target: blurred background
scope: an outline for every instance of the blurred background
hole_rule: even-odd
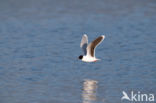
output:
[[[156,34],[156,0],[0,0],[0,103],[129,103],[129,101],[121,101],[122,91],[126,91],[129,95],[132,90],[136,92],[146,93],[147,94],[152,93],[156,94]],[[95,63],[84,63],[78,60],[78,56],[82,54],[80,43],[81,37],[85,32],[88,36],[90,42],[100,35],[105,35],[106,37],[104,41],[97,47],[96,56],[102,60]]]

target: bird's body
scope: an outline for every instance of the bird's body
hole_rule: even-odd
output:
[[[88,38],[86,34],[84,34],[82,38],[80,46],[84,52],[84,55],[80,55],[79,58],[80,59],[85,62],[95,62],[101,59],[97,59],[95,56],[95,49],[97,46],[98,45],[104,40],[105,36],[104,35],[100,36],[93,41],[89,44],[88,43]]]
[[[86,56],[84,55],[82,59],[82,61],[87,62],[97,62],[95,61],[101,60],[96,58],[97,57]]]

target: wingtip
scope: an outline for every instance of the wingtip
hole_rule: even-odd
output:
[[[84,34],[84,36],[87,36],[87,34]]]
[[[103,38],[104,40],[105,36],[105,35],[101,35]]]

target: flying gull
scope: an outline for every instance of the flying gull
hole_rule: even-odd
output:
[[[88,43],[88,36],[85,34],[84,34],[81,41],[80,46],[82,49],[84,53],[84,55],[80,55],[79,58],[80,59],[85,62],[95,62],[101,59],[97,59],[95,56],[95,50],[97,46],[98,45],[104,40],[105,36],[103,35],[100,36],[93,41],[89,44]]]

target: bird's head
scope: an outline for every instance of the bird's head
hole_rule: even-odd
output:
[[[84,55],[80,55],[79,58],[80,59],[82,60],[83,56]]]

